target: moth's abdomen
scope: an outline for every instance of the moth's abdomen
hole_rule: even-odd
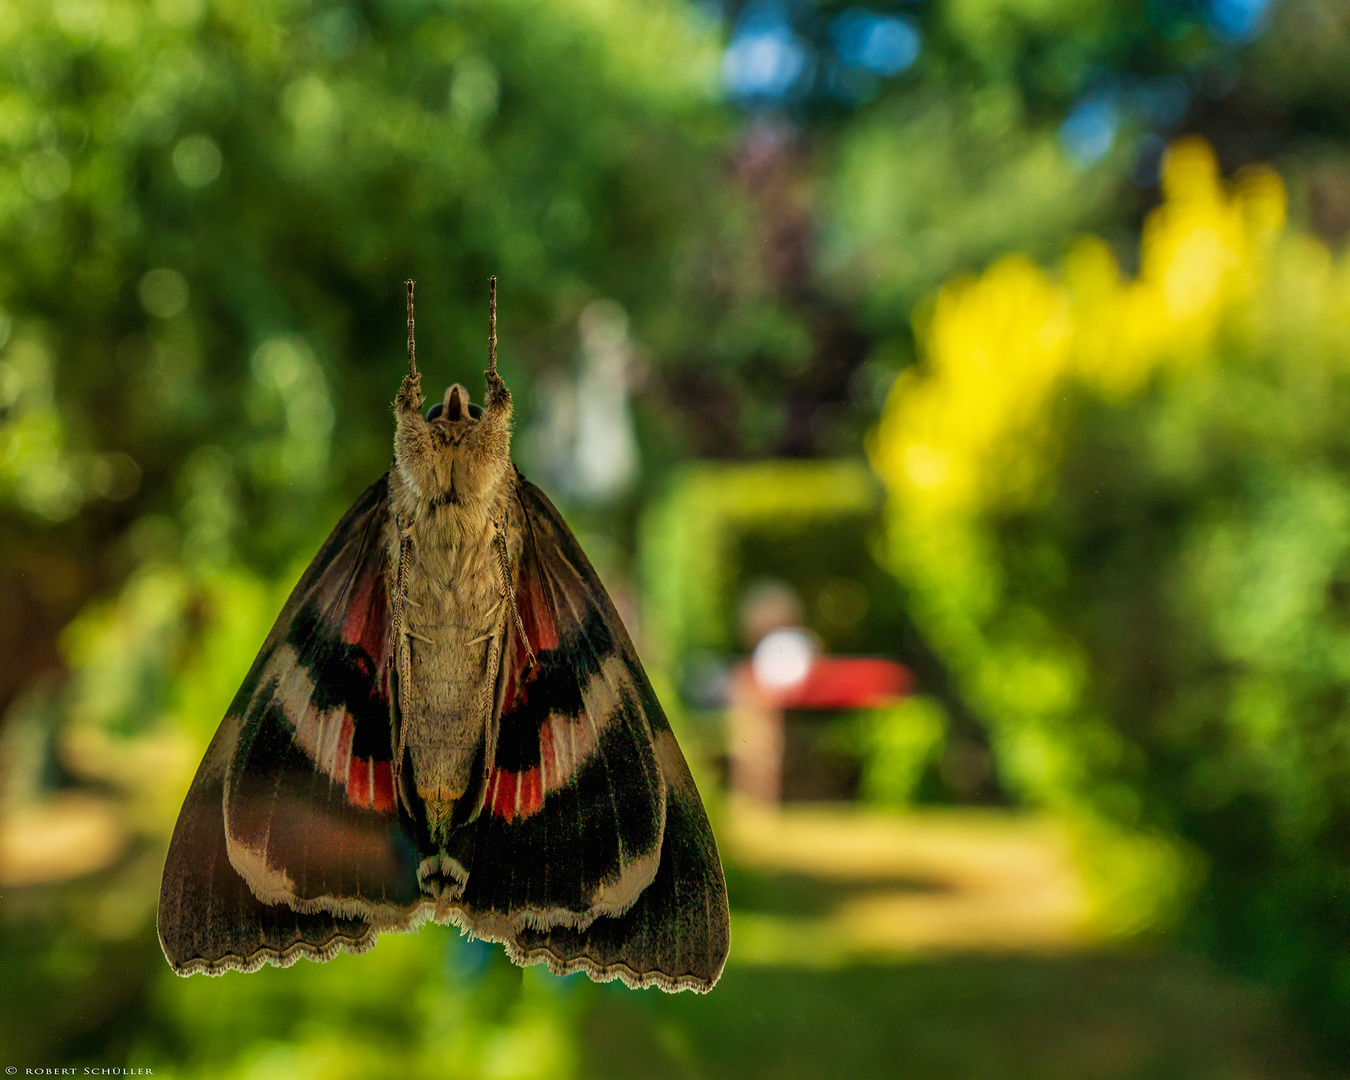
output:
[[[406,652],[408,683],[403,698],[402,740],[413,789],[423,804],[432,840],[446,844],[452,824],[472,816],[482,798],[485,746],[495,704],[494,688],[508,608],[499,595],[491,529],[456,536],[437,519],[424,522],[405,573],[406,620],[401,648]]]
[[[463,628],[451,626],[439,628],[429,627],[434,644],[413,638],[410,643],[412,684],[408,693],[403,738],[413,787],[426,808],[428,823],[434,838],[443,842],[459,802],[480,797],[482,778],[482,750],[489,724],[492,699],[485,691],[491,639],[468,646],[461,643],[466,636]],[[435,641],[437,637],[451,637],[450,648]]]

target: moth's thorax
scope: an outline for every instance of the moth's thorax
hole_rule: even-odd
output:
[[[467,504],[416,505],[396,514],[389,539],[391,573],[396,573],[406,537],[407,560],[401,578],[402,595],[411,601],[411,617],[413,624],[433,617],[433,612],[451,613],[478,625],[496,605],[503,589],[500,549],[504,538],[512,561],[519,555],[520,531],[515,521],[513,493],[514,472],[503,478],[490,497]],[[393,488],[404,488],[396,477]],[[404,501],[396,496],[395,507]]]
[[[443,528],[473,532],[497,510],[514,472],[510,457],[510,433],[508,425],[478,421],[464,427],[425,422],[419,416],[408,421],[406,427],[420,426],[421,430],[406,431],[402,420],[395,444],[395,474],[398,481],[392,493],[398,513],[406,520],[434,520]]]

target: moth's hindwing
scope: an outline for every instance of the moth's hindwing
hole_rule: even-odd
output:
[[[595,978],[621,977],[636,985],[709,988],[719,975],[727,950],[726,899],[721,867],[703,808],[678,747],[616,610],[576,539],[542,491],[521,479],[517,487],[524,539],[516,590],[524,638],[516,631],[507,657],[495,748],[485,798],[465,864],[471,871],[462,901],[474,931],[504,941],[518,962],[548,962],[557,970],[586,970]]]
[[[177,822],[163,874],[158,911],[158,932],[163,951],[175,971],[182,975],[201,973],[216,975],[230,969],[253,971],[267,962],[285,967],[302,957],[325,961],[340,951],[362,952],[374,946],[377,932],[373,925],[360,917],[338,917],[326,912],[308,914],[259,901],[231,864],[227,852],[223,814],[224,776],[238,733],[240,717],[236,714],[222,723],[193,782]]]
[[[728,905],[723,873],[714,838],[694,782],[672,732],[667,727],[656,735],[657,752],[668,786],[666,825],[658,874],[631,910],[619,917],[598,919],[583,931],[561,926],[547,930],[525,929],[508,947],[509,956],[518,964],[544,963],[557,975],[583,970],[595,981],[621,980],[631,987],[657,986],[668,991],[688,989],[706,993],[718,981],[729,951]]]
[[[170,963],[181,972],[253,969],[265,962],[286,963],[301,955],[326,960],[341,948],[354,952],[371,946],[378,931],[408,925],[421,913],[416,851],[398,814],[391,783],[392,734],[389,650],[389,600],[385,590],[383,533],[388,519],[387,477],[370,487],[342,519],[292,593],[223,722],[180,813],[165,868],[159,913],[160,938]],[[296,928],[284,943],[268,927],[268,919]]]

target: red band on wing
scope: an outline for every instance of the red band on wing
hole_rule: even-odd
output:
[[[501,721],[509,723],[511,715],[528,699],[529,687],[537,671],[530,663],[530,655],[556,648],[559,640],[556,621],[545,597],[540,581],[522,565],[515,596],[525,637],[512,633],[512,646],[507,655],[507,689]],[[490,772],[483,805],[490,808],[495,815],[509,821],[530,816],[541,808],[545,792],[545,779],[540,766],[520,773],[494,768]],[[551,739],[545,737],[548,727],[547,721],[540,736],[541,755],[552,752]],[[554,762],[543,759],[542,770],[549,771]]]
[[[345,785],[347,800],[354,806],[389,813],[395,812],[391,763],[387,761],[373,761],[367,758],[351,758]]]
[[[345,614],[342,633],[346,641],[363,649],[382,669],[385,665],[388,642],[388,602],[384,574],[377,561],[370,571],[363,574],[357,582]]]
[[[508,821],[529,817],[541,809],[543,801],[541,770],[537,767],[520,773],[494,769],[485,798],[485,805],[490,805],[493,814]]]
[[[370,797],[372,788],[371,775],[371,763],[369,759],[361,758],[351,758],[346,788],[348,801],[358,807],[368,808],[371,803]]]
[[[588,717],[584,714],[575,719],[550,715],[539,730],[540,765],[522,772],[516,772],[495,768],[490,772],[483,805],[490,808],[494,814],[509,821],[530,816],[540,810],[547,795],[565,786],[572,778],[579,763],[596,749],[596,736]]]
[[[543,797],[543,788],[541,772],[540,768],[536,767],[520,775],[518,782],[518,812],[523,818],[538,811],[542,807]]]
[[[392,763],[388,761],[380,761],[375,763],[373,773],[372,805],[375,810],[386,813],[395,813],[395,807],[392,774]]]
[[[597,733],[585,711],[575,718],[550,712],[538,732],[540,765],[518,773],[494,767],[490,770],[483,803],[493,814],[511,821],[539,812],[547,795],[565,786],[575,775],[578,765],[597,749]],[[515,595],[526,637],[523,642],[518,633],[512,633],[512,646],[507,653],[507,685],[501,723],[509,724],[518,708],[527,701],[539,669],[530,663],[530,652],[537,656],[559,646],[558,624],[540,580],[523,564]]]
[[[541,583],[536,575],[524,571],[523,566],[516,594],[517,603],[526,637],[535,653],[557,647],[559,639],[556,621],[545,596]]]
[[[391,698],[391,676],[388,662],[389,634],[388,619],[389,607],[382,560],[372,559],[356,583],[343,620],[342,637],[366,655],[356,661],[364,669],[369,658],[380,699],[387,704]],[[352,717],[348,713],[343,719],[331,773],[338,782],[344,784],[348,800],[352,805],[388,813],[395,812],[391,762],[350,756],[354,730]]]

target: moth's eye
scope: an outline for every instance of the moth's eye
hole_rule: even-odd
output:
[[[480,418],[482,414],[482,410],[479,405],[471,403],[468,408],[470,417],[476,419]]]
[[[427,422],[431,422],[441,415],[443,411],[443,403],[439,402],[431,406],[427,413],[426,418]]]

